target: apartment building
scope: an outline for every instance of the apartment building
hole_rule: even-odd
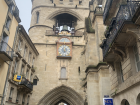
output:
[[[103,57],[104,61],[108,63],[110,65],[111,83],[111,90],[110,94],[114,99],[114,105],[140,105],[140,54],[140,39],[139,41],[140,35],[140,26],[139,28],[140,22],[140,1],[138,0],[125,0],[127,1],[121,0],[107,0],[106,3],[103,16],[103,21],[106,26],[106,31],[104,32],[105,38],[102,43],[101,47],[103,51]]]
[[[19,25],[18,31],[19,30],[18,34],[16,38],[15,45],[15,49],[14,47],[15,53],[19,56],[14,58],[12,64],[11,63],[10,73],[8,77],[9,85],[8,83],[7,91],[8,89],[6,96],[6,105],[16,104],[29,105],[30,96],[31,96],[33,89],[33,85],[37,85],[38,78],[35,74],[36,68],[37,70],[35,62],[37,57],[39,54],[37,50],[34,45],[30,39],[23,26],[21,25]],[[13,80],[13,79],[15,75],[20,75],[22,76],[22,80],[21,82],[17,82]]]
[[[3,103],[5,96],[5,91],[6,93],[5,86],[6,88],[7,77],[9,72],[10,64],[11,66],[11,61],[13,61],[14,53],[13,47],[15,43],[13,42],[15,42],[15,38],[17,34],[18,24],[21,21],[19,17],[19,11],[14,1],[15,0],[0,0],[0,15],[1,13],[0,18],[0,103]]]

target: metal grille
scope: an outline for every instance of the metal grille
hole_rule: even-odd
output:
[[[140,5],[140,1],[127,1],[127,4],[125,5],[121,5],[118,12],[116,16],[116,20],[112,22],[111,23],[110,28],[111,26],[111,31],[110,29],[108,33],[110,34],[106,37],[108,38],[106,39],[104,44],[102,48],[103,50],[103,57],[104,55],[104,58],[107,53],[109,49],[112,44],[112,43],[116,37],[118,32],[120,29],[123,23],[123,22],[127,20],[127,21],[132,19],[133,16],[137,10]]]
[[[107,17],[108,13],[109,10],[112,3],[112,0],[107,0],[104,10],[103,17],[103,21],[105,21]]]
[[[24,77],[23,77],[21,82],[20,85],[24,85],[30,89],[32,90],[33,88],[33,84],[30,82]]]

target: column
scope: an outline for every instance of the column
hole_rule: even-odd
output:
[[[87,93],[88,101],[88,105],[100,105],[100,101],[99,103],[100,99],[99,92],[99,85],[98,76],[98,72],[92,71],[94,72],[89,72],[87,76]]]

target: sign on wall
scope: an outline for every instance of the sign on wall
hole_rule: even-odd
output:
[[[14,75],[14,79],[13,80],[17,82],[21,82],[22,78],[22,76],[18,75]]]
[[[111,98],[103,98],[103,105],[113,105],[113,99]]]

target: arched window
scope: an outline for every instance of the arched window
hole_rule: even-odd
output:
[[[66,68],[64,67],[61,68],[61,73],[60,77],[61,79],[65,79],[66,77]]]
[[[39,23],[39,12],[36,12],[36,23]]]
[[[125,104],[126,105],[130,105],[128,101],[126,99]]]
[[[123,101],[122,99],[121,105],[130,105],[128,101],[125,99]]]

